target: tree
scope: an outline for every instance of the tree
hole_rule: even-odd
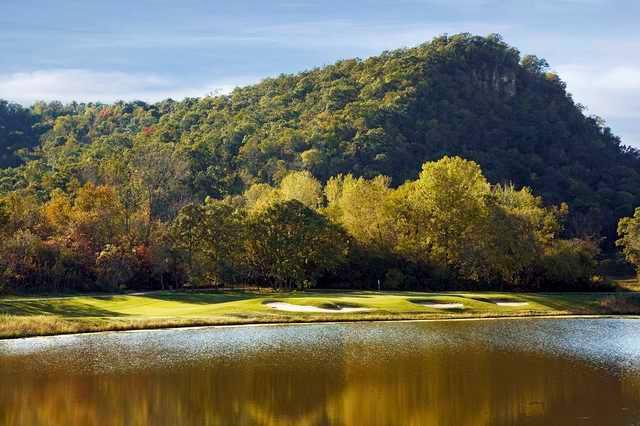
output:
[[[331,178],[325,188],[325,194],[328,201],[326,212],[333,220],[340,224],[360,243],[379,251],[392,249],[395,241],[395,231],[388,210],[385,206],[392,191],[389,187],[390,179],[384,176],[379,176],[370,180],[362,178],[355,178],[350,174]]]
[[[406,184],[394,193],[390,201],[392,210],[399,230],[399,250],[419,260],[440,264],[448,268],[458,269],[470,262],[475,263],[478,252],[478,243],[487,215],[487,197],[490,193],[490,187],[477,164],[458,157],[445,157],[438,161],[425,164],[418,180]]]
[[[190,198],[185,190],[184,181],[188,173],[188,164],[174,149],[172,144],[153,141],[141,140],[132,147],[129,169],[130,173],[127,191],[130,195],[126,198],[137,200],[139,207],[144,213],[144,229],[142,237],[143,241],[148,244],[153,222],[158,219],[169,219],[175,217],[178,211]]]
[[[548,63],[544,58],[539,58],[535,55],[525,55],[521,61],[521,66],[526,70],[534,74],[538,75],[542,75],[549,67]]]
[[[617,231],[620,238],[616,242],[616,246],[621,247],[624,255],[628,262],[635,266],[636,271],[640,271],[640,208],[636,208],[633,216],[622,218],[619,222]]]
[[[70,221],[69,237],[76,243],[88,248],[90,253],[100,252],[107,244],[116,244],[124,236],[124,215],[121,203],[114,188],[108,186],[86,183],[79,191],[68,214]],[[67,208],[65,202],[54,199],[48,206],[49,210],[56,206]],[[65,217],[63,213],[59,211],[58,217]],[[52,216],[51,212],[47,213]]]
[[[37,289],[42,283],[42,258],[41,254],[43,246],[41,239],[29,230],[24,230],[20,229],[4,240],[0,244],[0,282],[8,284],[8,288],[25,290],[30,288]]]
[[[476,265],[479,269],[473,273],[477,278],[515,285],[521,284],[525,274],[540,258],[557,236],[560,230],[560,224],[558,218],[560,213],[556,208],[544,208],[541,197],[535,197],[527,187],[517,190],[511,185],[497,185],[492,187],[491,194],[487,199],[488,213],[486,227],[479,242],[484,258],[483,262]]]
[[[34,229],[42,224],[42,220],[40,208],[40,204],[36,196],[30,191],[22,190],[24,191],[14,191],[0,197],[0,203],[2,207],[5,224],[5,232],[12,234],[20,230]]]
[[[243,196],[246,207],[250,212],[254,213],[263,211],[278,201],[279,201],[280,197],[279,191],[275,188],[267,184],[261,183],[251,185],[244,193]]]
[[[10,217],[6,204],[3,200],[0,200],[0,237],[9,233],[8,226],[10,222]]]
[[[283,178],[279,185],[279,189],[280,199],[284,201],[291,200],[296,200],[308,207],[314,209],[318,209],[322,202],[322,186],[319,181],[312,176],[310,172],[306,171],[296,171],[290,173]]]
[[[290,200],[275,204],[252,219],[249,237],[247,241],[247,257],[253,270],[254,276],[272,283],[278,289],[284,288],[291,289],[295,287],[302,288],[315,285],[317,279],[324,273],[334,270],[345,260],[349,246],[348,237],[338,225],[333,224],[319,213],[305,206],[297,200]]]
[[[66,234],[68,232],[71,221],[72,211],[72,201],[68,195],[59,189],[53,193],[49,201],[43,206],[43,214],[47,223],[57,234],[62,235]]]
[[[322,182],[339,173],[368,178],[381,174],[389,176],[393,188],[417,176],[423,163],[445,155],[458,155],[478,163],[490,182],[513,182],[518,187],[528,186],[550,203],[568,202],[571,207],[570,221],[579,225],[565,230],[571,237],[597,233],[608,237],[604,244],[610,249],[619,217],[633,215],[633,207],[640,204],[640,155],[612,132],[601,119],[585,115],[584,108],[573,100],[556,74],[545,72],[548,66],[540,57],[522,56],[495,34],[486,37],[460,34],[441,36],[414,48],[391,51],[365,60],[346,60],[295,75],[285,75],[233,91],[231,95],[161,102],[153,105],[136,102],[109,105],[38,103],[29,109],[0,101],[0,166],[19,166],[0,169],[0,192],[27,189],[46,201],[56,188],[72,193],[71,182],[105,184],[119,188],[123,200],[135,200],[135,210],[145,211],[147,231],[155,219],[170,220],[183,204],[209,196],[240,195],[250,184],[278,184],[289,172],[305,168]]]
[[[10,290],[23,292],[36,291],[45,291],[56,292],[73,289],[82,291],[91,288],[93,277],[90,271],[77,255],[72,251],[52,240],[43,241],[40,237],[28,230],[19,230],[8,238],[0,242],[0,283],[0,287],[5,284]]]
[[[179,212],[171,227],[171,234],[174,242],[174,246],[178,252],[182,253],[190,279],[193,279],[194,273],[195,262],[199,260],[199,248],[202,243],[201,234],[202,236],[201,227],[204,220],[204,212],[202,206],[195,204],[186,204]]]
[[[0,168],[11,167],[16,167],[22,162],[20,150],[36,147],[38,134],[34,129],[35,119],[30,110],[4,100],[0,100]]]
[[[150,271],[149,275],[155,282],[159,281],[160,288],[164,290],[168,286],[176,289],[183,278],[179,266],[180,259],[175,239],[173,238],[169,224],[159,223],[152,229],[151,244],[148,248],[147,255],[145,260],[149,267]]]
[[[528,278],[534,281],[538,280],[537,288],[548,289],[561,288],[565,290],[580,289],[590,289],[595,272],[598,264],[597,257],[600,252],[597,243],[591,240],[570,239],[553,241],[546,249],[542,258],[540,270],[536,271],[538,276],[533,275]]]
[[[246,223],[244,212],[223,201],[207,198],[203,205],[188,204],[179,213],[173,227],[173,234],[176,245],[184,250],[187,259],[189,279],[193,284],[198,285],[212,283],[216,285],[232,282],[241,276],[244,271],[244,250]]]
[[[124,247],[112,244],[106,244],[97,256],[96,261],[97,285],[104,290],[111,290],[120,288],[126,285],[133,278],[136,267],[136,260],[134,254]]]

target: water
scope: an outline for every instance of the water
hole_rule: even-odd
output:
[[[491,321],[330,324],[193,329],[98,334],[0,341],[0,425],[434,425],[640,425],[640,321],[627,319],[495,320]]]

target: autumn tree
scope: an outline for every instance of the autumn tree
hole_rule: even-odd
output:
[[[436,162],[425,163],[417,181],[408,183],[395,192],[393,198],[395,219],[399,230],[399,250],[419,259],[440,264],[448,268],[459,268],[477,256],[477,241],[482,235],[482,228],[488,214],[486,200],[490,192],[490,186],[476,163],[457,157],[446,157]]]
[[[249,212],[255,213],[263,211],[280,200],[280,195],[278,190],[270,185],[262,183],[258,183],[250,186],[243,194],[245,205]]]
[[[246,205],[251,211],[256,212],[262,211],[274,204],[281,201],[296,200],[308,207],[314,209],[319,209],[323,201],[323,191],[321,183],[307,171],[295,171],[285,175],[277,187],[261,183],[251,185],[245,192],[244,195]]]
[[[86,245],[93,251],[98,251],[108,244],[115,244],[122,238],[124,229],[124,216],[118,195],[112,187],[87,183],[79,190],[69,214],[70,224],[70,235],[75,241]],[[64,206],[64,203],[54,199],[53,202]]]
[[[6,203],[4,201],[0,201],[0,236],[5,235],[9,233],[8,227],[10,218],[9,213],[7,209]]]
[[[328,203],[326,212],[332,219],[343,226],[347,232],[363,245],[379,250],[392,249],[394,245],[395,235],[393,224],[386,208],[387,200],[392,191],[389,186],[390,182],[389,178],[381,176],[368,180],[361,177],[356,178],[349,174],[334,177],[329,180],[325,188],[325,193]]]
[[[283,178],[278,188],[281,201],[296,200],[308,207],[314,209],[318,209],[322,202],[322,186],[318,180],[312,176],[310,172],[306,171],[296,171],[288,174]]]
[[[65,235],[69,230],[72,218],[73,201],[64,191],[59,190],[53,192],[51,198],[43,207],[43,214],[48,226],[52,228],[53,232],[58,235]]]

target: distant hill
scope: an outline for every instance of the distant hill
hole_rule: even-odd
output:
[[[549,203],[567,202],[572,212],[566,228],[571,235],[614,235],[617,218],[631,214],[640,203],[640,157],[638,152],[625,146],[599,118],[584,116],[582,107],[573,101],[559,75],[549,71],[545,61],[534,56],[522,56],[496,35],[483,37],[463,34],[439,37],[418,47],[385,52],[373,58],[344,60],[332,65],[296,74],[266,79],[259,84],[234,90],[230,95],[171,101],[150,105],[140,102],[109,105],[38,103],[28,111],[0,103],[0,167],[18,166],[16,150],[35,147],[19,168],[0,170],[0,192],[30,186],[45,198],[55,187],[66,188],[71,181],[102,180],[98,165],[120,155],[139,139],[152,138],[175,145],[175,151],[188,160],[190,197],[235,195],[253,182],[276,182],[290,169],[306,169],[322,180],[338,173],[351,173],[368,177],[380,174],[388,175],[396,185],[416,176],[422,162],[456,154],[478,162],[491,182],[511,181],[518,186],[530,186]],[[29,119],[32,128],[23,124]]]

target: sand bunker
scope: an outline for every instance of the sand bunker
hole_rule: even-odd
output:
[[[530,304],[527,302],[495,302],[498,306],[513,307],[517,307],[526,306]]]
[[[339,309],[330,309],[304,305],[297,305],[281,302],[273,302],[265,304],[273,309],[292,312],[300,312],[323,313],[345,313],[362,312],[369,311],[372,309],[366,308],[342,307]]]
[[[413,302],[419,304],[426,307],[440,309],[464,309],[464,305],[461,303],[441,303],[421,302]]]

